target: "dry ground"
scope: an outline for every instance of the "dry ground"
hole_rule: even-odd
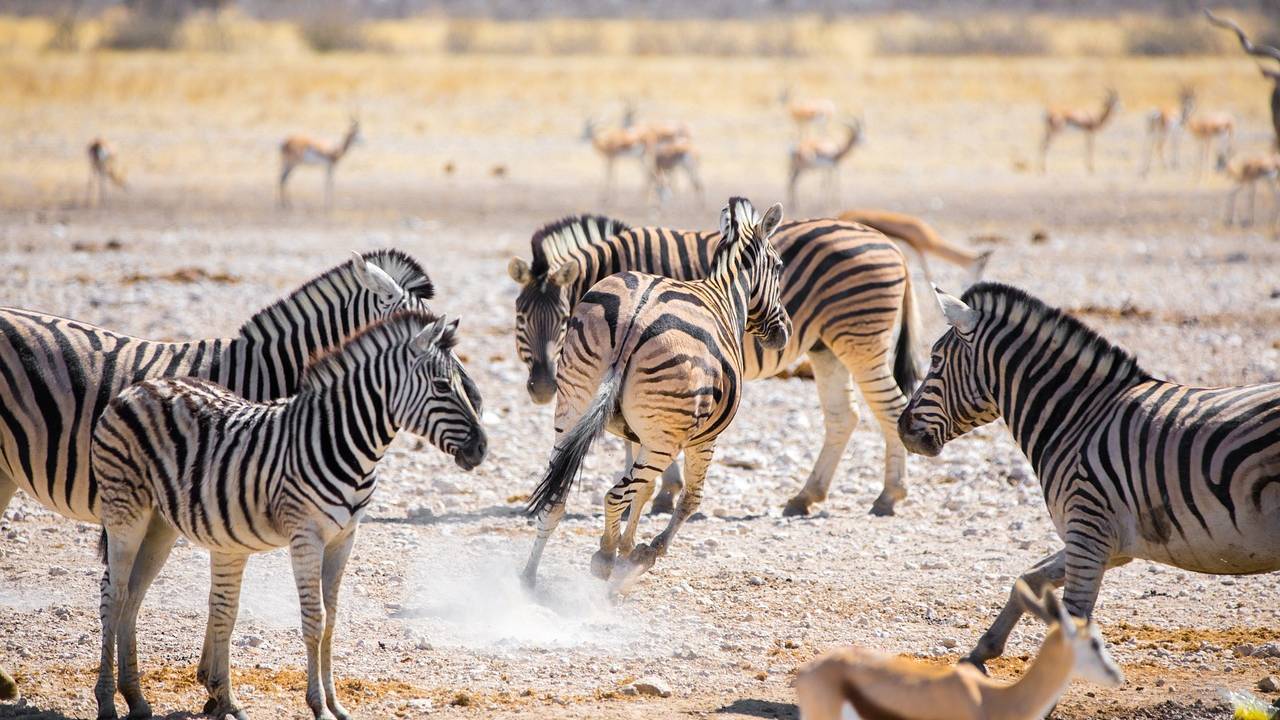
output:
[[[169,338],[229,334],[256,308],[356,249],[394,244],[421,258],[438,282],[438,309],[464,317],[461,351],[485,394],[492,455],[474,474],[462,474],[438,453],[398,444],[386,460],[384,482],[349,567],[336,646],[344,698],[361,717],[795,717],[789,683],[795,667],[827,648],[847,642],[953,660],[992,619],[1016,574],[1058,544],[1024,460],[999,426],[956,442],[937,460],[911,459],[912,494],[895,519],[865,515],[880,482],[881,442],[871,421],[858,428],[823,513],[808,520],[783,520],[779,509],[807,472],[820,444],[821,418],[812,385],[797,379],[754,383],[710,473],[703,521],[690,523],[670,555],[622,604],[611,606],[585,570],[600,526],[599,497],[620,455],[615,441],[602,442],[545,563],[542,587],[530,598],[514,579],[533,532],[512,498],[530,490],[549,450],[551,410],[529,404],[511,339],[513,288],[503,268],[539,224],[567,213],[603,209],[640,224],[649,215],[633,192],[608,209],[597,204],[598,161],[574,138],[586,113],[604,114],[624,93],[639,97],[651,118],[688,120],[696,130],[709,189],[705,210],[681,197],[660,221],[706,227],[730,192],[768,203],[779,198],[788,129],[773,99],[784,79],[866,116],[870,140],[843,172],[841,204],[892,208],[924,215],[957,242],[981,235],[999,238],[989,274],[1075,309],[1159,374],[1185,382],[1219,384],[1280,380],[1280,244],[1263,232],[1221,228],[1223,181],[1184,170],[1137,182],[1142,113],[1152,100],[1171,101],[1181,80],[1198,80],[1205,105],[1234,109],[1242,120],[1241,147],[1265,144],[1264,87],[1247,61],[888,60],[848,67],[806,62],[476,58],[332,57],[271,65],[231,56],[0,57],[0,295],[4,304],[41,309],[145,336]],[[1234,644],[1280,641],[1279,576],[1217,579],[1139,562],[1109,573],[1097,614],[1130,681],[1117,691],[1074,685],[1057,710],[1062,718],[1219,717],[1219,689],[1249,689],[1280,662],[1231,656]],[[92,676],[97,660],[95,528],[72,525],[19,496],[0,525],[0,658],[18,674],[29,704],[0,708],[0,716],[92,717]],[[252,561],[233,657],[237,693],[255,717],[305,717],[294,592],[283,553]],[[201,704],[194,681],[207,579],[204,553],[180,546],[149,598],[139,637],[145,683],[158,712],[191,711]],[[296,175],[294,212],[273,209],[276,142],[290,130],[336,135],[352,110],[361,113],[367,138],[338,172],[338,207],[321,214],[317,172]],[[1099,174],[1083,174],[1078,136],[1061,138],[1046,178],[1029,172],[1042,100],[1094,102],[1108,83],[1117,86],[1129,107],[1099,141]],[[119,146],[133,187],[104,210],[83,209],[84,142],[98,132]],[[621,698],[617,688],[647,674],[663,677],[675,692],[670,700]],[[1029,623],[1016,632],[999,674],[1013,676],[1040,636]],[[933,263],[945,287],[959,287],[959,274]],[[635,188],[639,175],[623,169],[623,188]]]

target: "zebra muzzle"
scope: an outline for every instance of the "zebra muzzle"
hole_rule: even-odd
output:
[[[478,429],[473,432],[454,454],[456,464],[464,470],[469,471],[481,464],[487,455],[487,439],[483,430]]]
[[[898,423],[898,433],[903,444],[909,452],[929,457],[934,457],[941,453],[941,446],[933,437],[926,428],[917,424],[908,409],[899,416]]]

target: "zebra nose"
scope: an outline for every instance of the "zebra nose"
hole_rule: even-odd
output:
[[[463,470],[470,470],[481,464],[487,455],[487,437],[482,429],[476,428],[455,454],[455,461]]]

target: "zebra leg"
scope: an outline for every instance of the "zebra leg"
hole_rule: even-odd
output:
[[[221,719],[229,714],[240,720],[246,720],[234,697],[230,680],[229,661],[230,638],[237,618],[244,569],[248,559],[248,555],[212,552],[210,557],[211,577],[209,596],[209,609],[207,655],[208,660],[207,675],[202,678],[198,670],[197,677],[205,686],[210,698],[206,703],[204,713]]]
[[[827,498],[831,482],[848,442],[859,420],[852,398],[852,388],[849,371],[831,351],[825,349],[811,350],[808,354],[813,369],[824,418],[824,442],[817,460],[802,489],[788,501],[783,511],[784,516],[808,516],[812,504],[822,502]]]
[[[854,376],[861,392],[880,426],[885,443],[883,488],[869,512],[876,516],[894,516],[896,503],[906,498],[908,493],[906,483],[907,454],[897,430],[897,420],[908,402],[893,378],[887,354],[881,354],[873,367],[854,368]]]
[[[153,513],[129,574],[127,599],[122,608],[117,623],[117,636],[119,671],[119,688],[130,709],[129,718],[144,718],[152,716],[151,709],[140,688],[136,644],[136,628],[137,616],[146,593],[164,565],[177,538],[177,532],[158,514]]]
[[[654,565],[657,558],[665,555],[673,539],[682,526],[696,511],[702,499],[702,485],[714,452],[714,440],[689,447],[684,450],[687,483],[678,505],[667,526],[651,543],[637,547],[631,552],[627,560],[627,570],[616,578],[611,589],[616,593],[624,588]]]
[[[534,544],[522,575],[522,583],[527,589],[532,589],[536,582],[537,570],[545,547],[550,536],[563,517],[565,510],[565,502],[562,500],[551,507],[539,517],[539,526]]]
[[[674,510],[676,498],[683,489],[683,480],[678,462],[671,462],[661,476],[661,487],[652,504],[649,511],[650,515],[671,514]],[[627,443],[627,465],[631,465],[632,455],[632,443]]]
[[[615,558],[620,542],[620,523],[623,510],[632,505],[633,497],[647,485],[651,485],[672,460],[675,454],[656,451],[642,445],[628,473],[613,486],[605,496],[605,529],[601,539],[600,548],[591,559],[591,571],[596,577],[607,580],[611,574]]]
[[[635,548],[635,537],[638,530],[639,520],[645,506],[653,495],[656,485],[655,480],[650,480],[638,489],[634,496],[629,510],[627,526],[623,534],[619,549],[620,554],[627,555]],[[667,467],[667,469],[676,464],[673,460]],[[665,477],[666,468],[662,472]]]
[[[0,667],[0,701],[12,701],[17,699],[20,693],[17,684],[13,679],[4,669]],[[4,474],[0,473],[0,516],[5,510],[16,490],[16,485],[11,478]]]
[[[128,599],[128,580],[131,576],[136,558],[146,536],[149,518],[144,515],[118,524],[108,525],[107,566],[102,585],[101,611],[102,637],[99,675],[95,690],[99,719],[116,718],[115,697],[116,686],[114,668],[118,645],[118,624]]]
[[[322,579],[325,545],[313,530],[307,528],[294,534],[290,544],[290,554],[300,603],[302,631],[307,657],[307,682],[306,701],[316,720],[337,720],[327,707],[325,695],[320,682],[320,645],[327,614],[322,595]]]
[[[1015,590],[1010,593],[1009,599],[997,618],[981,638],[975,647],[964,660],[985,671],[985,662],[991,659],[1002,655],[1008,637],[1024,612]],[[1062,586],[1065,580],[1067,551],[1063,550],[1042,559],[1021,575],[1020,579],[1028,585],[1035,596],[1039,596],[1047,585],[1052,584],[1055,588]]]
[[[339,589],[347,561],[355,539],[356,532],[354,528],[346,537],[335,541],[325,548],[322,573],[323,596],[325,611],[325,626],[321,642],[320,655],[321,670],[326,702],[329,709],[338,720],[350,720],[351,716],[338,700],[334,684],[332,668],[332,638],[336,623],[339,598]]]

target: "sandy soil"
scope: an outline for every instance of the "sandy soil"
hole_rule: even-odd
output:
[[[321,214],[316,173],[296,177],[297,210],[283,215],[271,208],[270,163],[178,175],[153,145],[133,191],[100,211],[78,207],[80,142],[56,107],[26,106],[3,116],[14,159],[0,163],[0,293],[5,304],[42,309],[144,336],[172,338],[229,334],[256,308],[354,250],[394,244],[422,258],[438,284],[437,309],[463,317],[461,352],[484,392],[491,450],[487,464],[467,475],[438,453],[398,442],[384,463],[384,480],[349,566],[335,645],[344,701],[362,717],[546,718],[795,717],[790,681],[796,668],[825,649],[852,642],[949,662],[961,655],[994,617],[1017,573],[1059,545],[1027,465],[1000,425],[954,442],[937,460],[910,458],[911,495],[893,519],[866,515],[881,480],[882,443],[865,407],[828,502],[813,519],[782,519],[780,508],[806,475],[820,445],[821,417],[812,384],[796,378],[753,383],[710,471],[703,519],[687,526],[669,556],[617,606],[586,569],[601,526],[600,497],[622,454],[616,439],[600,443],[543,566],[542,585],[529,596],[514,577],[534,533],[518,509],[548,457],[551,409],[530,405],[511,337],[514,288],[503,268],[539,224],[570,212],[598,210],[595,159],[565,134],[531,146],[523,130],[478,145],[450,135],[438,147],[393,135],[390,119],[339,175],[339,206]],[[1079,166],[1079,137],[1063,137],[1050,177],[1025,174],[1003,152],[995,158],[951,147],[933,157],[893,109],[884,109],[867,150],[843,172],[841,202],[923,214],[953,240],[995,236],[990,277],[1022,285],[1051,302],[1072,308],[1163,376],[1190,383],[1225,384],[1280,380],[1280,245],[1263,231],[1224,229],[1219,223],[1225,185],[1213,178],[1195,185],[1189,171],[1135,182],[1139,121],[1131,111],[1100,149],[1100,174],[1090,179]],[[1280,575],[1220,579],[1138,561],[1108,573],[1097,615],[1130,681],[1116,691],[1074,684],[1056,711],[1063,718],[1222,718],[1220,689],[1246,689],[1280,669],[1280,658],[1235,657],[1235,645],[1280,642]],[[95,528],[72,524],[19,495],[0,523],[0,659],[17,674],[27,701],[0,709],[0,717],[92,717],[97,651]],[[286,556],[278,551],[251,561],[233,655],[235,689],[252,717],[307,717],[296,602]],[[180,545],[147,600],[139,635],[145,687],[158,713],[194,712],[203,701],[194,681],[207,591],[206,555]],[[719,144],[704,130],[709,203],[702,211],[682,197],[660,219],[669,224],[707,226],[730,192],[766,203],[782,197],[780,156],[748,173],[749,131]],[[967,148],[1003,133],[1027,155],[1036,131],[1031,98],[963,137]],[[271,145],[246,124],[200,130],[194,109],[180,131],[269,154]],[[108,113],[104,133],[136,138],[175,120],[172,112]],[[997,675],[1015,676],[1040,639],[1041,628],[1027,622],[1014,635]],[[644,676],[659,676],[674,690],[668,699],[624,697],[619,688]],[[69,169],[57,179],[29,186],[21,178],[42,172],[33,144],[49,148]],[[466,147],[474,154],[469,172],[446,178],[436,168]],[[649,217],[641,202],[628,195],[609,210],[637,224]],[[932,263],[943,287],[959,288],[960,273]],[[762,119],[776,147],[785,125]],[[474,169],[509,164],[506,180]],[[952,109],[966,117],[982,117],[959,100]],[[504,107],[491,99],[467,114]],[[931,340],[938,320],[926,313]]]

